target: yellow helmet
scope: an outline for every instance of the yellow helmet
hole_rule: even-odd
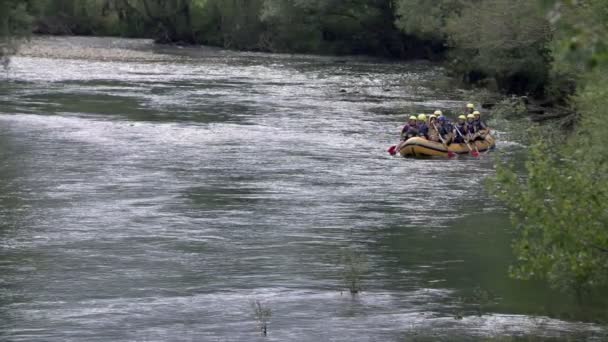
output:
[[[474,104],[470,103],[469,103],[465,106],[469,109],[473,109],[475,108]]]
[[[442,116],[443,114],[441,110],[436,110],[434,113],[434,115],[438,116]]]
[[[417,120],[417,117],[413,115],[409,117],[409,120]]]
[[[436,120],[437,116],[434,114],[433,114],[429,116],[429,120],[433,119],[434,117]]]
[[[481,113],[479,111],[475,111],[474,110],[473,115],[477,115],[481,116]]]
[[[468,120],[470,117],[470,119],[474,119],[475,118],[473,114],[468,114],[467,116]]]
[[[457,118],[460,120],[466,120],[466,116],[465,115],[461,115]]]
[[[427,119],[426,115],[424,114],[419,114],[417,119],[420,121],[426,121]]]

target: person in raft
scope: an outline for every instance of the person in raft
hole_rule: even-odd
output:
[[[439,142],[439,133],[437,127],[437,117],[434,113],[433,115],[430,115],[428,129],[429,127],[428,137],[429,135],[428,140],[436,142]]]
[[[464,114],[473,114],[474,110],[475,112],[475,108],[474,104],[470,103],[469,102],[466,106],[466,113]]]
[[[408,121],[406,125],[404,125],[404,126],[401,133],[401,140],[404,141],[408,140],[410,138],[418,136],[419,133],[418,128],[417,121],[417,117],[413,115],[411,116],[410,116]]]
[[[475,116],[472,114],[468,114],[466,118],[467,118],[466,127],[465,132],[463,132],[468,141],[473,141],[476,133],[474,124]]]
[[[453,129],[451,124],[449,122],[446,117],[442,115],[442,116],[438,117],[438,121],[439,125],[438,127],[439,135],[441,138],[442,142],[448,145],[452,142],[453,137],[452,133]]]
[[[456,143],[464,143],[466,142],[465,138],[467,135],[467,126],[466,119],[467,119],[465,115],[460,115],[457,122],[454,126],[453,136],[454,136],[453,142]]]
[[[417,120],[418,118],[418,136],[427,139],[429,138],[429,128],[427,124],[427,116],[424,114],[419,114]]]
[[[484,140],[489,131],[488,127],[485,122],[484,123],[481,119],[481,114],[478,110],[473,112],[474,119],[473,123],[476,135],[475,140]]]
[[[432,114],[437,118],[442,117],[444,116],[442,111],[441,110],[437,110]],[[437,127],[439,127],[439,123],[436,121],[435,123],[434,121],[434,126]],[[437,141],[440,141],[438,138]]]

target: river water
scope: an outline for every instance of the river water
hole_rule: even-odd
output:
[[[433,86],[444,78],[441,68],[427,63],[394,63],[366,58],[297,56],[231,52],[207,48],[159,48],[146,41],[87,38],[46,38],[33,41],[40,49],[15,58],[0,87],[0,341],[356,341],[471,340],[501,336],[597,336],[601,328],[585,322],[595,306],[576,306],[573,300],[546,289],[546,284],[509,280],[506,269],[513,260],[510,249],[511,229],[506,212],[484,191],[483,182],[493,171],[492,155],[444,160],[415,160],[390,157],[385,150],[396,141],[400,124],[408,113],[460,109],[466,100],[459,91],[447,92]],[[363,293],[352,297],[343,285],[344,254],[361,255]],[[251,304],[253,300],[272,310],[266,338],[261,337]],[[518,147],[504,133],[498,148],[508,157],[518,154]]]

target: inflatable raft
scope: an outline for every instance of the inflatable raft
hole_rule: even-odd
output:
[[[428,140],[419,137],[415,137],[409,139],[398,146],[397,149],[400,155],[404,157],[448,157],[448,152],[452,152],[458,154],[467,154],[471,152],[466,143],[459,144],[453,143],[446,147],[446,146],[441,143]],[[476,147],[479,152],[483,152],[495,148],[495,140],[491,135],[487,135],[485,139],[469,143],[474,152]]]

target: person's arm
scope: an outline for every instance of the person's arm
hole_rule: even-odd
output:
[[[446,141],[450,138],[450,134],[452,129],[452,126],[448,124],[445,125],[448,125],[444,128],[443,137]]]
[[[451,132],[448,132],[446,139],[446,143],[449,144],[453,141],[454,137],[454,133],[450,131]]]
[[[465,139],[466,141],[470,141],[471,140],[471,136],[474,130],[473,126],[471,124],[467,124],[465,127]]]

